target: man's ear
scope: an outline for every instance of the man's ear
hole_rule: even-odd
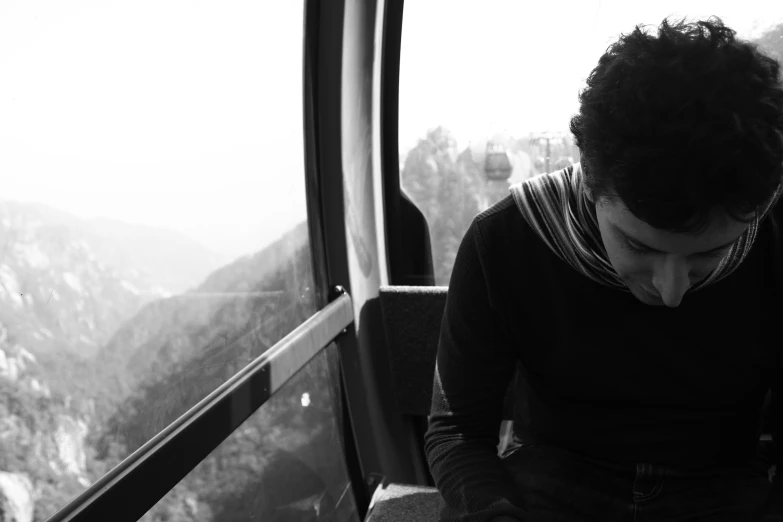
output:
[[[586,197],[590,202],[595,203],[595,202],[592,191],[590,189],[585,183],[583,187],[584,192]]]
[[[581,187],[585,194],[587,198],[590,202],[595,203],[594,197],[592,192],[585,182],[585,175],[584,168],[580,162],[577,166],[581,171],[577,174],[581,177]]]

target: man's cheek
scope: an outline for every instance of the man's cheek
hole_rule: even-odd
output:
[[[621,252],[614,248],[607,249],[609,259],[615,271],[620,275],[627,274],[633,271],[634,263],[625,256]]]

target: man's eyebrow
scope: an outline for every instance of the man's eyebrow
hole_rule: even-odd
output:
[[[646,244],[641,241],[633,237],[632,235],[625,231],[618,225],[611,223],[611,227],[615,230],[615,232],[622,236],[627,240],[642,248],[659,253],[667,253],[646,245]],[[704,252],[695,253],[694,255],[701,255],[710,254],[727,248],[733,245],[737,241],[736,239]]]

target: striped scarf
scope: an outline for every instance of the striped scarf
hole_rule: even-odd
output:
[[[550,249],[560,258],[577,271],[600,284],[630,293],[629,288],[616,272],[610,262],[601,238],[599,227],[583,184],[583,174],[580,164],[577,163],[562,170],[550,174],[536,176],[511,186],[510,191],[518,208],[527,222]],[[761,221],[780,196],[783,186],[781,184],[764,212],[757,216],[708,276],[687,291],[692,292],[718,282],[732,273],[742,262],[749,253],[757,235]]]

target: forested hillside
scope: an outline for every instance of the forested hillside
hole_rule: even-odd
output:
[[[138,274],[116,268],[97,255],[74,220],[24,204],[10,203],[0,207],[6,252],[2,265],[0,320],[0,511],[15,521],[42,521],[315,312],[315,301],[306,223],[302,223],[279,240],[254,255],[243,257],[210,273],[188,291],[174,295]],[[346,486],[340,454],[339,409],[334,410],[329,385],[337,380],[323,358],[311,365],[238,430],[146,516],[146,520],[199,521],[246,519],[249,510],[278,520],[297,519],[334,509],[333,489]],[[333,452],[313,451],[333,445]]]

